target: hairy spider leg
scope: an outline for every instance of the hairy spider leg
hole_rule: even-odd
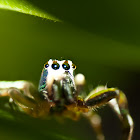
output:
[[[104,87],[103,90],[101,86],[100,89],[100,90],[96,92],[95,91],[90,93],[85,100],[85,104],[90,107],[94,108],[99,107],[105,104],[109,103],[113,109],[117,114],[119,116],[120,120],[122,123],[122,127],[123,131],[121,140],[131,140],[132,135],[133,131],[133,127],[134,127],[132,118],[131,117],[128,108],[127,100],[125,94],[121,91],[116,88],[108,88]],[[115,99],[114,101],[110,99]],[[116,99],[116,103],[114,102]]]
[[[26,113],[34,117],[42,117],[49,113],[49,107],[50,109],[48,102],[42,98],[41,97],[39,93],[35,88],[35,87],[32,83],[24,81],[16,81],[16,85],[15,82],[5,82],[5,84],[9,87],[4,87],[3,82],[0,82],[0,97],[8,96],[9,98],[13,100],[13,102],[20,106]],[[19,85],[20,84],[19,88],[17,85]]]
[[[96,134],[96,136],[97,140],[104,140],[104,135],[102,129],[102,122],[101,118],[98,113],[93,110],[89,110],[88,108],[88,111],[84,113],[84,112],[82,113],[84,117],[85,117],[90,121],[91,125],[93,128],[93,129]],[[77,74],[75,77],[75,81],[77,92],[76,96],[77,95],[78,100],[80,100],[85,101],[83,100],[87,95],[86,96],[85,86],[85,82],[86,84],[85,78],[83,74]]]

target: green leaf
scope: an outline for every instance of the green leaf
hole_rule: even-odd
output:
[[[85,120],[82,119],[82,120],[78,122],[76,121],[72,121],[68,119],[63,119],[61,117],[61,121],[56,120],[55,118],[39,119],[32,118],[20,112],[11,112],[0,110],[0,139],[8,140],[9,138],[13,140],[16,139],[24,140],[27,139],[34,140],[38,140],[39,138],[43,139],[56,140],[85,140],[87,136],[84,134],[88,133],[90,134],[93,132],[88,130],[92,129],[85,124]],[[89,140],[92,140],[93,136],[94,138],[94,133],[93,135],[89,136]],[[81,132],[81,131],[83,131],[82,135]],[[80,128],[84,128],[83,130]]]
[[[60,20],[48,13],[42,10],[36,6],[35,6],[27,1],[28,0],[0,0],[0,7],[1,9],[5,9],[19,12],[27,14],[36,16],[47,19],[55,21],[60,21]]]

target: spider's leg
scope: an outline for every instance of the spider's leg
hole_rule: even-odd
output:
[[[109,103],[115,111],[119,117],[122,123],[123,129],[123,131],[122,140],[131,140],[132,135],[133,131],[133,121],[129,113],[127,101],[125,94],[121,91],[115,88],[104,88],[104,89],[100,87],[100,90],[96,92],[94,90],[93,94],[92,91],[87,98],[85,100],[85,104],[90,107],[90,106],[94,108],[99,107],[105,104]],[[112,99],[116,100],[116,104],[111,100]]]
[[[96,113],[92,111],[91,111],[87,113],[84,113],[84,116],[87,117],[87,120],[88,118],[94,130],[97,135],[97,140],[104,140],[104,135],[102,131],[101,121],[101,117]]]
[[[11,99],[12,98],[14,101],[15,102],[20,105],[22,106],[22,105],[28,108],[35,108],[36,107],[36,103],[35,100],[34,100],[31,98],[25,95],[18,89],[14,88],[11,88],[7,90],[8,93]]]
[[[35,100],[37,104],[32,113],[33,115],[31,116],[38,117],[47,117],[45,116],[49,113],[50,109],[50,103],[49,105],[47,98],[46,100],[42,92],[39,92],[36,88],[33,83],[29,82],[27,82],[24,86],[24,94],[25,94],[29,97],[34,99]]]
[[[35,101],[22,93],[20,92],[22,91],[16,88],[12,87],[13,88],[1,89],[0,92],[0,97],[6,97],[6,96],[10,98],[11,100],[15,100],[13,101],[17,103],[17,104],[21,104],[26,107],[33,108],[37,105],[36,104]]]
[[[35,99],[35,101],[40,102],[42,102],[43,98],[43,95],[39,93],[39,92],[33,83],[29,82],[26,82],[23,87],[22,89],[24,93],[24,95],[26,95],[27,96]]]
[[[9,98],[13,100],[13,102],[20,106],[24,112],[25,112],[30,115],[34,117],[38,117],[42,116],[42,117],[49,113],[49,105],[47,101],[42,98],[41,98],[39,93],[36,89],[32,83],[25,81],[17,81],[15,82],[3,82],[5,83],[0,82],[0,97],[8,96]],[[7,86],[4,86],[5,85]]]
[[[10,106],[13,110],[18,108],[19,105],[21,109],[28,114],[33,114],[31,113],[33,110],[33,108],[36,108],[36,102],[31,98],[25,95],[21,92],[22,91],[16,88],[9,88],[5,89],[1,89],[0,92],[0,97],[7,97],[5,96],[9,97]]]
[[[94,130],[97,135],[97,139],[100,140],[104,140],[104,136],[102,130],[101,121],[101,117],[96,113],[92,111],[88,111],[90,112],[83,113],[83,114],[90,122]],[[78,98],[85,97],[86,97],[85,84],[86,83],[85,78],[83,74],[77,74],[75,77],[75,82],[77,91],[76,94],[77,92],[77,96]]]
[[[132,138],[133,130],[134,127],[133,120],[130,115],[128,107],[127,99],[125,95],[122,91],[119,91],[120,95],[119,93],[119,97],[110,101],[109,100],[109,104],[116,113],[120,119],[123,123],[123,135],[122,140],[128,139],[129,140],[133,139]]]
[[[22,102],[23,106],[25,103],[30,103],[29,105],[27,104],[27,107],[29,108],[24,108],[24,111],[28,114],[34,117],[44,117],[49,113],[50,107],[50,106],[47,100],[45,100],[43,96],[36,88],[31,82],[26,82],[23,87],[22,89],[23,93],[24,94],[20,94],[18,100],[19,104],[20,103]],[[20,95],[22,98],[22,96],[25,97],[20,100]],[[31,104],[34,106],[31,108],[29,106]],[[21,100],[25,99],[24,100],[24,101]]]

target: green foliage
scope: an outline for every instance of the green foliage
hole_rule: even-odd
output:
[[[60,21],[59,20],[48,13],[42,10],[36,6],[35,6],[32,4],[27,0],[0,0],[0,7],[1,9],[5,9],[19,12],[32,15],[47,19],[56,21]]]

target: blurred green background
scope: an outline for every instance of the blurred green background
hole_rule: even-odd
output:
[[[140,75],[140,13],[140,3],[138,0],[130,1],[120,1],[122,0],[114,1],[109,0],[105,1],[85,0],[87,1],[73,0],[69,1],[59,0],[38,0],[27,0],[24,2],[29,2],[34,8],[34,6],[40,9],[45,13],[49,13],[63,22],[56,22],[35,16],[7,10],[0,9],[0,62],[1,66],[0,73],[0,80],[27,80],[32,81],[37,85],[39,80],[41,71],[44,63],[51,58],[61,59],[62,58],[72,60],[77,66],[76,73],[82,73],[86,76],[87,84],[90,88],[102,84],[106,84],[110,87],[118,87],[123,90],[128,98],[130,110],[135,122],[135,130],[133,138],[135,140],[139,138],[139,133],[138,131],[140,123],[139,119],[140,115],[139,109],[140,103],[139,99]],[[10,119],[7,117],[6,112],[1,111],[0,124],[0,139],[46,139],[51,140],[59,139],[78,140],[93,139],[94,135],[92,132],[90,124],[83,118],[78,122],[74,122],[66,119],[64,123],[59,123],[53,119],[44,121],[40,120],[35,120],[23,115],[18,120],[18,117]],[[120,125],[118,120],[114,113],[107,107],[106,107],[98,112],[102,115],[103,123],[103,127],[107,140],[118,140],[120,133]],[[17,0],[20,5],[21,0]]]

